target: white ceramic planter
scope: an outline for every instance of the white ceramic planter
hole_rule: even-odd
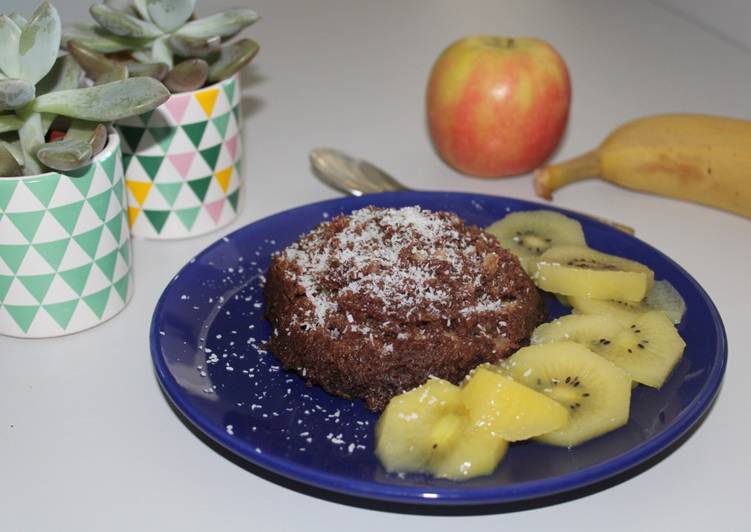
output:
[[[126,204],[119,136],[114,132],[109,135],[108,144],[92,163],[68,174],[53,172],[32,176],[0,179],[0,334],[28,338],[53,337],[77,332],[94,326],[114,316],[126,306],[133,292],[131,246],[126,214]]]
[[[231,222],[237,216],[242,188],[241,169],[242,152],[239,74],[233,77],[200,90],[172,95],[169,100],[152,112],[120,121],[117,125],[123,140],[123,156],[129,204],[129,218],[131,233],[135,236],[157,239],[171,239],[191,237],[211,232]]]

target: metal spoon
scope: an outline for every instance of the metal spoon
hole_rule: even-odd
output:
[[[386,172],[365,160],[354,158],[338,150],[330,148],[315,148],[309,154],[309,158],[313,172],[317,178],[334,189],[349,195],[360,196],[367,194],[391,191],[407,191],[411,190]],[[634,234],[634,229],[628,226],[592,215],[582,214],[630,234]]]

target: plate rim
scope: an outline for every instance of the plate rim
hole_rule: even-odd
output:
[[[711,322],[717,332],[715,355],[706,383],[692,400],[664,431],[621,454],[602,462],[570,473],[515,484],[491,487],[463,489],[460,483],[450,487],[425,488],[417,486],[390,485],[364,480],[346,478],[264,453],[250,453],[247,448],[192,408],[180,392],[181,388],[168,368],[159,346],[160,337],[157,319],[163,309],[172,286],[183,273],[198,257],[208,254],[223,245],[235,235],[261,223],[267,223],[274,218],[281,218],[305,208],[320,208],[331,205],[348,207],[349,203],[357,204],[368,198],[376,202],[379,198],[392,197],[418,198],[423,197],[457,197],[469,204],[477,199],[515,203],[528,206],[532,209],[549,209],[612,230],[617,230],[588,215],[555,206],[517,198],[484,194],[446,191],[398,191],[360,196],[347,196],[299,205],[250,222],[215,241],[201,250],[179,269],[162,291],[152,314],[149,336],[151,356],[159,384],[166,396],[188,422],[222,447],[240,458],[272,473],[318,488],[346,495],[388,502],[428,505],[482,505],[532,500],[572,491],[601,482],[634,468],[667,449],[691,429],[710,408],[719,392],[727,364],[728,349],[726,331],[718,309],[703,287],[679,264],[657,249],[633,235],[629,235],[679,271],[705,301],[710,311]]]

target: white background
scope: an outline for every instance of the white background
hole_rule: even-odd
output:
[[[338,195],[311,178],[306,153],[315,146],[330,145],[372,160],[416,188],[471,191],[534,199],[530,176],[491,182],[461,177],[441,163],[432,150],[424,125],[423,90],[432,61],[450,41],[470,33],[541,36],[557,47],[569,65],[575,91],[569,127],[556,160],[593,148],[611,129],[631,118],[657,112],[704,112],[750,118],[751,52],[732,41],[736,22],[749,11],[741,1],[712,3],[716,12],[728,8],[728,37],[718,34],[716,16],[701,26],[684,17],[652,3],[587,0],[495,0],[376,2],[337,0],[302,2],[258,0],[251,4],[264,18],[247,33],[261,43],[261,53],[243,75],[247,194],[241,219],[218,234],[172,243],[135,242],[136,295],[123,314],[96,329],[61,339],[26,341],[0,337],[0,527],[3,531],[174,530],[453,530],[457,527],[475,530],[748,530],[749,430],[747,376],[751,370],[748,334],[748,265],[751,261],[751,221],[716,210],[623,190],[604,183],[582,182],[557,193],[556,205],[607,217],[635,227],[638,236],[678,261],[704,286],[722,313],[729,339],[730,357],[726,380],[714,408],[699,430],[672,454],[639,475],[606,489],[560,504],[487,515],[435,516],[400,514],[345,505],[298,492],[257,477],[208,448],[177,419],[161,394],[151,368],[147,334],[151,312],[164,285],[187,260],[221,235],[270,213]],[[85,18],[87,2],[60,0],[56,3],[67,22]],[[28,2],[2,0],[2,10],[18,9],[28,15],[34,7]],[[234,4],[232,0],[203,1],[203,13]]]

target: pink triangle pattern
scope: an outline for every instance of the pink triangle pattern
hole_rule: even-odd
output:
[[[231,138],[232,139],[227,140],[225,144],[231,156],[231,160],[234,161],[236,160],[236,156],[238,139],[238,135],[237,134]]]
[[[218,223],[220,217],[225,203],[226,203],[226,198],[223,197],[215,201],[211,202],[205,204],[205,207],[211,217],[215,223]]]
[[[190,152],[180,153],[168,153],[167,157],[169,160],[178,171],[183,179],[186,178],[196,154],[195,150]]]
[[[190,102],[191,96],[190,94],[171,95],[168,100],[163,105],[176,123],[181,123],[184,114]]]

